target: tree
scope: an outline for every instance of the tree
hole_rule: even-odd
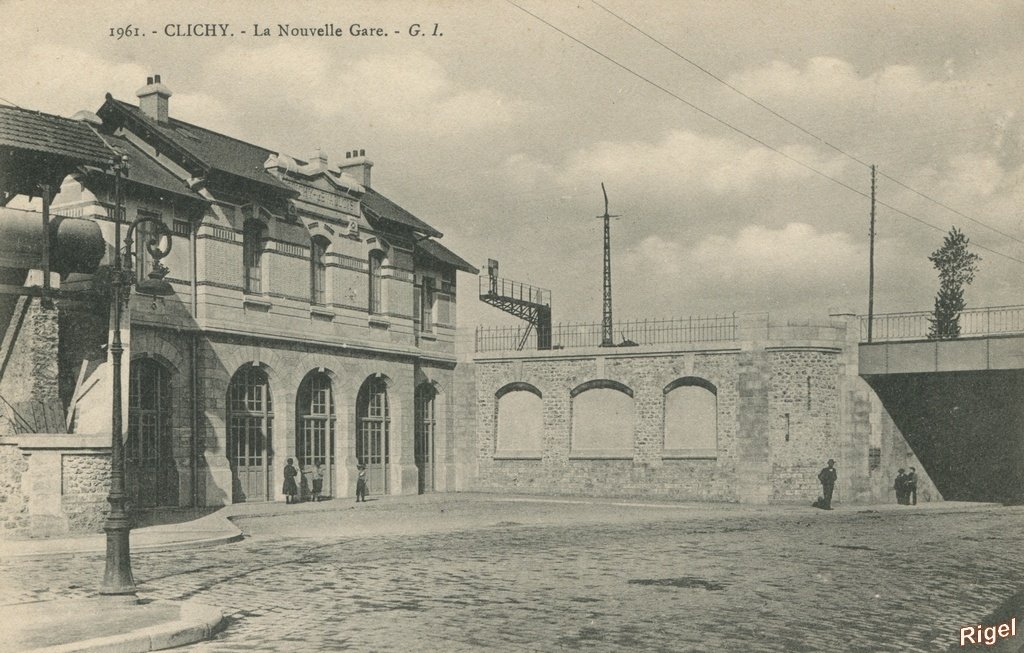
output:
[[[929,319],[930,325],[928,339],[948,339],[957,338],[960,334],[959,315],[966,306],[964,298],[964,287],[973,282],[981,257],[968,250],[969,240],[967,236],[953,226],[944,239],[943,245],[928,257],[939,274],[939,289],[935,299],[933,315]]]

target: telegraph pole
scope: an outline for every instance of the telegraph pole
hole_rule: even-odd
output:
[[[873,322],[874,284],[874,259],[875,237],[876,191],[876,165],[871,165],[871,191],[870,224],[869,237],[870,241],[869,258],[869,290],[867,340],[868,344],[872,342]]]
[[[611,267],[610,244],[610,218],[620,216],[608,214],[608,198],[603,181],[601,184],[605,207],[604,215],[596,217],[604,220],[604,262],[602,340],[601,347],[614,347],[612,300]]]

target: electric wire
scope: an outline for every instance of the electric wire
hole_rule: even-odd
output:
[[[596,0],[590,1],[609,14],[630,27],[675,56],[679,58],[794,128],[847,158],[869,169],[870,164],[812,132],[756,99],[701,65],[666,44],[635,24],[613,11]],[[878,169],[878,175],[919,196],[966,219],[1014,241],[1024,244],[1024,240],[1018,238],[980,220],[974,218],[949,205],[918,190]]]
[[[505,1],[511,5],[616,66],[659,90],[701,114],[738,133],[809,171],[854,193],[870,200],[870,195],[782,151],[759,138],[700,107],[660,84],[615,59],[539,16],[510,0]],[[942,233],[946,230],[882,201],[876,199],[876,203],[912,220]],[[973,242],[978,248],[1019,263],[1024,264],[1024,260]]]

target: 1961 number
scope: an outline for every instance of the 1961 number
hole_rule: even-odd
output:
[[[123,38],[140,36],[140,29],[137,27],[130,24],[122,27],[111,27],[109,35],[119,40]]]

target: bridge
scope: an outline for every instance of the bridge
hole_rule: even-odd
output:
[[[966,310],[960,315],[960,336],[953,339],[928,339],[929,312],[897,313],[874,316],[869,326],[867,318],[861,318],[861,341],[859,347],[859,374],[869,383],[946,500],[1000,501],[1013,502],[1024,501],[1024,305]]]

